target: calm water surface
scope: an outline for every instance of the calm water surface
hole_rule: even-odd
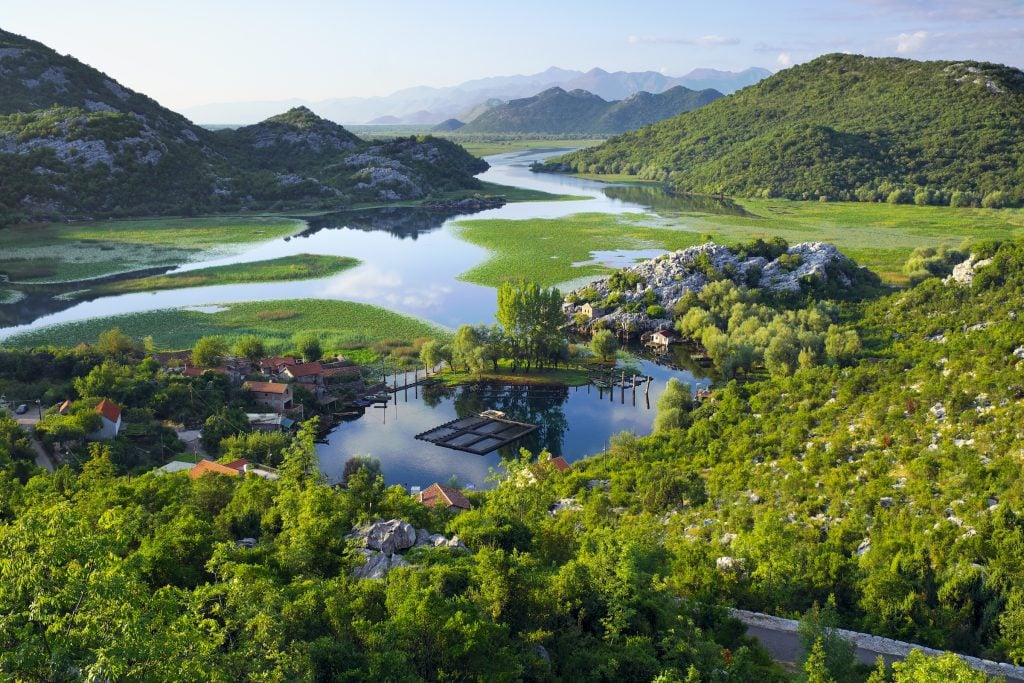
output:
[[[466,323],[491,323],[495,308],[495,290],[457,280],[458,276],[486,258],[486,251],[456,238],[451,224],[467,216],[448,216],[412,208],[390,208],[316,216],[302,234],[248,247],[241,252],[180,266],[176,271],[258,261],[306,252],[360,258],[360,266],[331,277],[312,281],[218,286],[121,295],[77,303],[52,301],[41,296],[1,310],[13,324],[0,328],[0,338],[48,325],[103,316],[185,306],[200,306],[228,302],[304,298],[348,300],[378,305],[451,328]],[[574,388],[469,386],[451,390],[412,390],[384,409],[369,407],[363,417],[338,427],[318,450],[323,470],[332,481],[339,479],[346,459],[354,455],[372,455],[380,460],[387,482],[424,486],[457,475],[462,482],[483,487],[489,470],[498,466],[502,455],[513,455],[521,445],[535,452],[544,448],[571,461],[606,450],[610,438],[623,430],[645,435],[651,431],[655,403],[670,376],[693,384],[699,381],[689,372],[638,360],[640,372],[654,377],[649,394],[640,386],[635,403],[631,392],[600,395],[595,387]],[[474,214],[472,218],[556,218],[580,212],[655,212],[663,216],[716,209],[714,204],[695,206],[691,200],[671,197],[657,188],[613,186],[566,176],[530,173],[529,165],[559,152],[549,151],[505,154],[489,158],[492,167],[480,177],[486,181],[554,193],[587,197],[577,201],[515,203]],[[512,419],[538,424],[541,428],[511,450],[482,457],[415,440],[413,436],[453,419],[492,408],[505,411]],[[593,252],[593,261],[619,267],[664,253],[660,250]]]

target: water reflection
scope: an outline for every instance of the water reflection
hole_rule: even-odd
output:
[[[332,482],[340,478],[345,461],[354,455],[370,455],[380,460],[387,484],[426,485],[455,476],[478,487],[486,486],[489,470],[500,467],[503,458],[516,457],[521,446],[536,454],[545,449],[572,462],[607,450],[611,437],[623,431],[644,435],[650,433],[657,400],[670,378],[677,378],[695,388],[708,382],[700,368],[693,363],[691,372],[681,368],[690,361],[684,349],[674,350],[672,355],[656,358],[636,358],[629,363],[638,373],[654,377],[650,385],[600,390],[594,385],[575,387],[506,385],[483,383],[454,388],[438,385],[399,392],[398,401],[382,409],[367,409],[364,417],[338,426],[329,436],[329,443],[317,447],[322,469]],[[538,425],[539,429],[519,442],[483,457],[416,440],[414,436],[450,421],[489,409],[501,410],[512,420]]]
[[[308,236],[325,229],[349,228],[355,230],[374,232],[381,231],[402,239],[416,240],[422,234],[438,230],[449,220],[457,216],[472,215],[464,211],[445,209],[427,209],[412,207],[385,207],[381,208],[339,212],[313,217],[305,218],[311,227],[300,236]]]
[[[613,185],[605,188],[603,193],[610,198],[647,207],[651,211],[667,215],[683,213],[695,213],[742,216],[753,216],[731,199],[705,196],[678,194],[668,191],[665,187],[653,185]]]

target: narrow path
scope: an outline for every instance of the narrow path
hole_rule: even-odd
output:
[[[757,638],[778,662],[798,662],[802,651],[797,632],[798,621],[733,608],[730,613],[747,626],[747,634]],[[866,634],[839,629],[838,634],[857,645],[856,656],[859,663],[873,664],[880,654],[889,663],[904,660],[912,649],[917,649],[929,655],[936,655],[942,652],[927,647]],[[958,655],[973,668],[983,671],[990,676],[1002,677],[1007,683],[1024,683],[1024,668],[963,655]]]
[[[49,454],[47,454],[41,444],[34,436],[30,436],[30,442],[36,454],[35,462],[38,467],[45,469],[49,472],[55,472],[56,468]]]

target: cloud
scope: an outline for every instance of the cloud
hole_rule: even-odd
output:
[[[714,47],[726,45],[735,45],[740,42],[738,38],[726,37],[715,34],[709,34],[696,39],[697,44],[703,47]]]
[[[894,40],[896,43],[896,51],[902,54],[918,52],[924,48],[929,37],[929,32],[921,30],[913,33],[900,33]]]
[[[791,55],[787,52],[780,52],[776,58],[776,63],[783,68],[788,67],[792,65],[792,60]]]
[[[724,36],[716,34],[709,34],[694,38],[684,38],[649,36],[629,35],[626,41],[632,45],[656,45],[660,44],[681,45],[689,45],[707,48],[736,45],[742,42],[737,38]]]
[[[985,21],[1024,17],[1024,5],[1018,0],[971,0],[967,2],[960,0],[860,0],[861,4],[867,5],[882,13],[888,13],[921,20],[956,21]]]

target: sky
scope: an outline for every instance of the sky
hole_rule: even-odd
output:
[[[385,95],[402,88],[420,85],[445,86],[480,77],[540,72],[552,65],[568,69],[655,70],[676,77],[700,66],[734,71],[757,65],[776,71],[830,52],[928,59],[977,59],[1024,67],[1024,0],[830,0],[779,2],[724,0],[693,2],[689,0],[521,0],[497,3],[484,0],[393,0],[389,2],[351,2],[344,0],[34,0],[26,2],[1,1],[0,28],[40,41],[101,70],[126,85],[177,109],[208,103],[299,98],[312,101],[336,97]]]

